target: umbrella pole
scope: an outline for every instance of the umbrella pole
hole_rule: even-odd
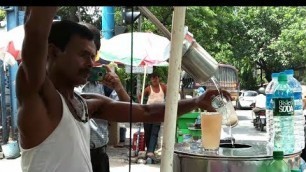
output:
[[[165,111],[164,124],[164,129],[163,138],[168,138],[163,140],[161,165],[160,172],[173,172],[173,158],[175,139],[175,134],[177,115],[178,100],[179,86],[181,66],[182,53],[182,49],[184,37],[184,33],[185,15],[186,7],[174,7],[174,11],[172,23],[171,42],[171,49],[170,54],[169,69],[167,85],[166,107]]]
[[[146,77],[147,65],[145,65],[144,68],[144,75],[142,88],[141,101],[140,103],[143,104],[144,95],[145,83]]]
[[[139,151],[139,143],[140,135],[142,124],[143,123],[139,123],[138,126],[137,142],[136,143],[136,155],[138,155]],[[143,100],[144,92],[145,85],[146,71],[147,67],[145,64],[144,69],[144,76],[142,90],[141,99],[140,104],[143,104]]]

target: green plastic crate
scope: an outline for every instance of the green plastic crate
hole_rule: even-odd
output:
[[[177,127],[180,129],[188,129],[188,123],[194,123],[197,118],[198,117],[200,113],[198,112],[189,112],[191,113],[187,113],[181,116],[177,119]]]
[[[201,129],[197,129],[193,130],[189,130],[190,134],[194,137],[197,136],[195,137],[201,138]]]
[[[184,140],[184,135],[189,134],[193,137],[197,137],[199,140],[201,137],[201,130],[196,129],[198,130],[196,130],[182,129],[177,129],[176,138],[176,142],[178,143],[182,143]]]
[[[183,141],[183,135],[187,134],[191,134],[190,131],[191,130],[185,129],[178,129],[177,127],[176,137],[177,143],[182,143]]]

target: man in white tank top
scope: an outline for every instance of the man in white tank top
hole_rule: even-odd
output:
[[[148,96],[147,104],[162,103],[164,103],[167,89],[166,85],[162,83],[160,83],[160,79],[158,74],[156,73],[152,73],[154,74],[149,75],[150,79],[150,85],[145,88],[144,93],[144,97]],[[155,150],[157,145],[158,140],[158,136],[160,129],[160,127],[161,123],[144,123],[144,132],[145,142],[147,150],[147,163],[151,163],[149,162],[155,163],[156,159],[154,153]],[[141,99],[141,94],[139,94],[138,98],[139,103]]]
[[[22,62],[19,67],[16,80],[16,90],[19,107],[18,108],[18,124],[21,152],[21,164],[23,172],[92,172],[92,168],[90,160],[90,137],[89,118],[95,118],[104,119],[109,121],[126,122],[130,120],[133,122],[162,122],[164,118],[165,107],[165,103],[144,105],[116,101],[104,96],[96,94],[82,94],[82,97],[74,92],[74,87],[85,84],[87,80],[97,52],[93,39],[93,33],[86,27],[71,21],[60,21],[52,22],[58,8],[53,7],[27,7],[24,27],[25,33],[22,51]],[[217,90],[211,90],[200,96],[192,99],[178,101],[178,115],[184,114],[198,108],[214,111],[210,103],[213,97],[219,94]],[[102,81],[112,83],[107,73]],[[223,91],[224,96],[230,99],[230,93]],[[130,119],[129,113],[131,111],[134,118]]]

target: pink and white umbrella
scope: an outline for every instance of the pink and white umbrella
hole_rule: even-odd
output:
[[[170,56],[170,41],[166,38],[162,36],[147,32],[134,32],[132,33],[125,33],[115,36],[108,40],[102,39],[101,44],[100,53],[100,57],[105,60],[110,61],[118,62],[122,63],[126,65],[137,66],[154,66],[166,61]],[[133,64],[131,64],[131,59],[133,60]]]
[[[146,72],[146,66],[166,66],[169,64],[165,61],[168,60],[170,56],[170,41],[165,37],[155,34],[147,32],[134,32],[132,33],[125,33],[115,36],[108,40],[102,39],[101,43],[100,54],[100,58],[108,61],[115,62],[119,62],[126,65],[135,66],[144,66],[144,72],[143,87],[141,104],[143,100],[143,95]],[[131,64],[131,60],[134,62]]]
[[[24,25],[20,25],[12,29],[7,32],[5,32],[1,35],[0,36],[0,54],[4,52],[6,52],[13,56],[15,60],[21,60],[21,51],[25,33],[24,30]],[[55,21],[59,21],[57,20],[52,20]],[[0,57],[1,59],[1,55]]]
[[[21,25],[19,26],[18,26],[9,31],[2,34],[0,40],[0,52],[5,53],[3,52],[8,53],[12,56],[13,56],[15,60],[20,60],[21,58],[21,53],[22,45],[24,37],[24,27],[25,26]]]

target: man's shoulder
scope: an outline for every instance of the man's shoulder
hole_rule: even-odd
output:
[[[263,97],[267,97],[263,94],[259,94],[258,96]]]
[[[258,94],[256,97],[256,99],[265,99],[267,97],[263,94]]]

